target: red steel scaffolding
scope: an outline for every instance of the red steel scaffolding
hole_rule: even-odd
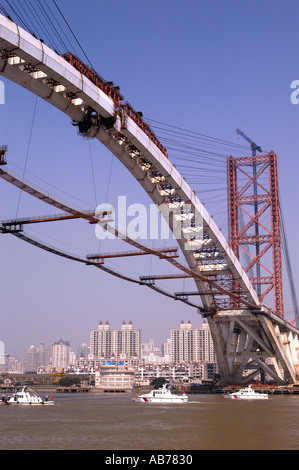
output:
[[[257,291],[261,302],[270,291],[274,290],[274,309],[276,314],[282,317],[284,316],[283,301],[282,272],[279,200],[278,186],[277,157],[272,150],[269,154],[261,155],[254,155],[240,158],[228,157],[228,194],[229,228],[229,242],[236,256],[239,260],[241,252],[247,260],[244,267]],[[248,245],[255,246],[255,254],[250,253]],[[272,263],[268,252],[272,248]],[[232,280],[232,288],[235,288],[236,281]],[[270,212],[270,218],[266,216]]]

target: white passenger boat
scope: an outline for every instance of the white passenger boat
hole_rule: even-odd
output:
[[[52,397],[48,398],[43,398],[38,395],[33,391],[29,389],[26,388],[28,387],[23,387],[21,391],[18,391],[12,395],[13,396],[8,399],[3,401],[8,405],[12,404],[21,405],[54,405],[54,401]]]
[[[180,395],[174,394],[167,388],[167,384],[165,383],[161,389],[155,389],[151,391],[151,392],[147,394],[137,395],[131,400],[135,402],[152,403],[184,403],[188,402],[188,396],[184,393]]]
[[[235,399],[268,399],[268,394],[266,393],[257,392],[253,389],[251,385],[250,384],[247,388],[241,389],[239,391],[231,393],[223,394],[224,398]]]

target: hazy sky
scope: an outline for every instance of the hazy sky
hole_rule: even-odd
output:
[[[298,59],[298,2],[292,0],[202,1],[153,0],[149,2],[133,0],[121,1],[63,0],[58,3],[98,74],[120,86],[123,97],[147,118],[236,143],[247,144],[236,133],[236,128],[240,128],[266,151],[274,150],[278,156],[280,190],[295,282],[299,275],[299,256],[297,247],[298,211],[298,128],[299,105],[291,104],[291,81],[299,80]],[[9,235],[0,235],[1,261],[1,289],[0,338],[9,354],[16,352],[22,361],[24,350],[43,341],[48,346],[61,338],[71,342],[71,349],[75,351],[80,343],[89,341],[89,331],[97,327],[98,322],[108,320],[112,328],[119,328],[123,320],[142,330],[142,342],[154,337],[157,346],[171,335],[169,330],[190,319],[195,327],[200,327],[202,320],[195,310],[143,287],[112,277],[97,269],[54,256]],[[25,177],[54,195],[85,209],[103,202],[115,203],[117,196],[126,195],[129,204],[138,203],[149,204],[150,200],[127,171],[98,141],[87,141],[78,136],[68,117],[19,86],[3,79],[5,86],[5,105],[0,105],[1,144],[8,145],[8,168],[22,175],[26,163]],[[100,248],[92,225],[73,221],[31,226],[25,232],[49,244],[82,256],[95,252]],[[0,180],[0,219],[36,215],[55,214],[58,210],[40,202]],[[115,261],[109,265],[134,276],[171,272],[169,267],[145,256],[140,260],[126,259]],[[101,252],[131,250],[129,246],[111,242],[101,244]],[[293,320],[291,299],[284,270],[286,316]],[[181,280],[174,289],[170,281],[165,281],[165,290],[195,290]],[[226,176],[218,174],[215,167],[215,181]],[[164,246],[159,240],[152,246]],[[198,179],[197,189],[203,180]]]

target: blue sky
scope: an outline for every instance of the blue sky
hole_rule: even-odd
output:
[[[299,257],[297,247],[298,211],[298,120],[299,106],[290,103],[291,81],[299,79],[298,60],[298,3],[292,0],[208,1],[119,1],[109,2],[85,0],[83,10],[81,1],[57,1],[98,74],[120,86],[123,97],[148,118],[236,143],[246,144],[236,133],[236,128],[240,128],[266,151],[273,150],[278,154],[279,182],[295,281],[299,278]],[[92,268],[53,256],[8,235],[2,235],[0,239],[1,259],[1,291],[0,336],[10,354],[16,352],[22,360],[23,349],[44,342],[47,346],[61,338],[70,341],[74,351],[81,342],[89,342],[89,331],[97,327],[98,322],[109,320],[111,328],[118,328],[123,320],[142,330],[142,342],[153,337],[158,345],[170,335],[170,329],[190,319],[195,327],[201,326],[201,319],[193,309],[152,292],[147,288],[128,284]],[[149,199],[119,162],[97,141],[88,142],[79,137],[66,116],[17,85],[4,80],[6,105],[0,105],[1,144],[8,144],[9,169],[22,174],[27,154],[26,177],[53,194],[84,208],[95,205],[92,169],[95,177],[97,202],[115,202],[117,195],[126,195],[129,203],[139,202],[149,204]],[[92,226],[69,222],[31,228],[28,232],[48,243],[82,255],[95,251],[98,243]],[[54,213],[58,211],[23,194],[19,203],[19,191],[0,180],[0,218]],[[140,271],[144,275],[155,272],[156,265],[144,256],[142,263],[123,261],[115,264],[128,273]],[[292,304],[287,285],[285,289],[285,310],[292,320]],[[113,251],[116,245],[103,245],[103,251]],[[182,280],[176,290],[184,290]],[[163,266],[162,271],[167,272],[168,266]],[[284,270],[285,285],[288,276]],[[121,250],[131,249],[122,245]]]

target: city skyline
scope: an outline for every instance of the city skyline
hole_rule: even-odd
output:
[[[89,349],[90,345],[90,334],[92,330],[90,328],[87,340],[84,340],[75,345],[74,345],[66,338],[60,337],[60,339],[57,338],[47,343],[44,341],[37,341],[35,344],[31,343],[25,347],[25,349],[19,353],[13,352],[7,350],[5,345],[5,341],[0,339],[0,356],[3,349],[4,353],[3,354],[12,356],[15,354],[18,360],[22,363],[24,358],[24,354],[32,347],[37,348],[41,345],[44,345],[46,349],[50,349],[55,343],[61,341],[70,343],[70,351],[77,356],[77,352],[81,347],[84,343]],[[153,340],[153,344],[160,349],[168,340],[171,340],[171,330],[174,328],[179,328],[182,323],[186,324],[191,323],[193,324],[189,318],[188,321],[181,320],[177,326],[170,327],[169,334],[164,341],[160,342],[156,341],[156,338],[148,336],[146,340],[143,336],[142,330],[140,330],[140,346],[145,345],[151,340]],[[114,330],[120,330],[122,324],[127,322],[124,321],[115,328],[111,328]],[[103,325],[109,323],[109,326],[111,326],[108,320],[103,321]],[[130,319],[127,323],[129,325],[131,321]],[[203,324],[202,326],[196,328],[202,328]],[[100,324],[101,320],[97,323]]]
[[[126,99],[147,118],[238,144],[246,145],[235,133],[239,127],[263,148],[277,152],[280,191],[295,281],[299,276],[299,255],[296,249],[297,216],[298,134],[298,106],[291,101],[292,84],[298,77],[296,41],[297,29],[295,0],[281,6],[280,2],[237,1],[205,3],[190,1],[183,5],[177,1],[163,3],[154,1],[146,5],[116,1],[113,6],[86,1],[86,8],[78,14],[73,1],[65,0],[62,6],[68,20],[99,74],[119,85]],[[11,354],[38,342],[41,337],[46,344],[53,338],[64,338],[78,345],[82,336],[88,341],[89,327],[105,314],[114,327],[124,319],[135,324],[162,343],[172,322],[178,323],[183,319],[201,327],[202,321],[196,310],[151,291],[144,286],[134,286],[97,270],[51,255],[6,234],[0,236],[1,257],[1,288],[0,337]],[[79,206],[95,207],[104,201],[114,204],[118,196],[126,195],[129,204],[140,203],[148,205],[149,199],[118,161],[100,143],[81,139],[68,118],[45,102],[4,78],[6,104],[0,104],[1,145],[8,145],[8,167],[52,193]],[[67,251],[84,255],[98,251],[100,242],[102,252],[120,251],[128,248],[96,238],[93,225],[83,229],[78,222],[64,222],[60,225],[35,226],[29,233]],[[1,179],[1,219],[52,213],[52,209],[11,187]],[[224,232],[227,228],[224,213],[226,204],[225,191],[212,199],[209,195],[209,176],[213,177],[221,188],[227,175],[215,165],[210,174],[197,176],[198,194]],[[142,261],[121,261],[112,263],[115,268],[144,275],[167,271],[169,267],[144,257]],[[287,319],[293,320],[293,309],[286,271],[284,267],[285,307]],[[187,290],[191,283],[176,280],[177,291]],[[150,240],[152,247],[164,247],[162,240]],[[100,39],[95,41],[95,31],[101,30]]]

